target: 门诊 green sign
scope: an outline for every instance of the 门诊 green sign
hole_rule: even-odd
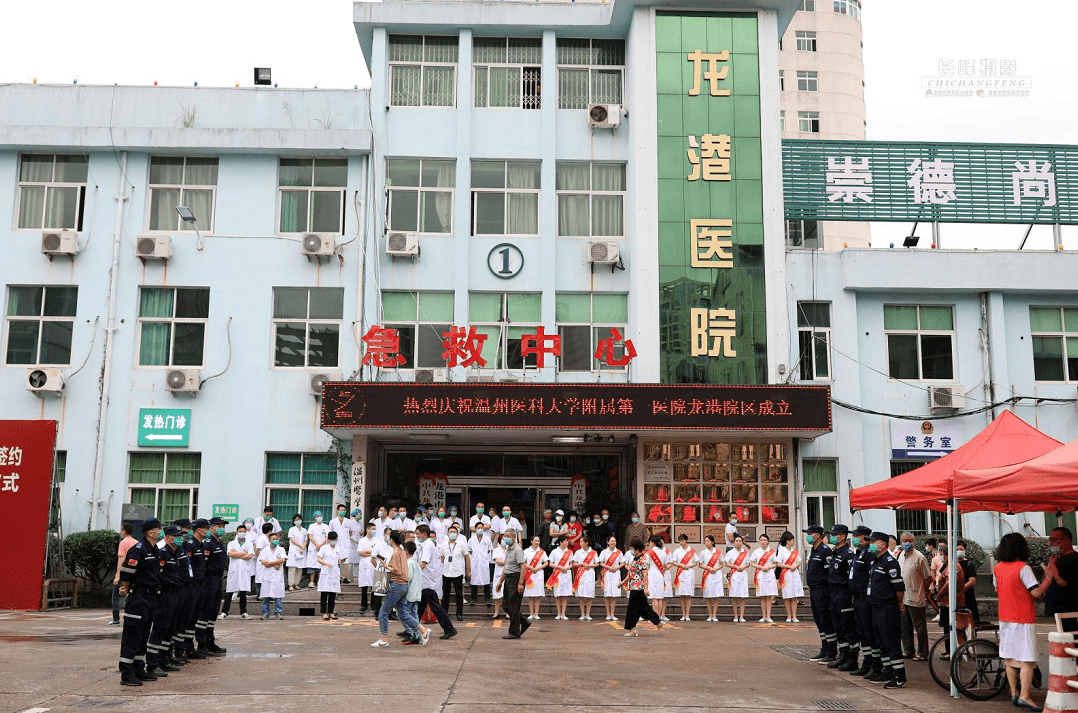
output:
[[[228,520],[230,523],[238,520],[239,507],[238,504],[214,504],[212,508],[212,517],[219,517]]]
[[[137,446],[160,447],[187,447],[189,443],[190,421],[190,409],[168,409],[144,408],[139,411],[138,435]]]

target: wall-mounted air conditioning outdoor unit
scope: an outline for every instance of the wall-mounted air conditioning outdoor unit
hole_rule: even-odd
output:
[[[621,261],[620,246],[618,242],[610,241],[604,241],[602,242],[589,242],[587,246],[588,252],[588,262],[595,264],[605,264],[616,265]]]
[[[194,369],[175,369],[169,371],[166,376],[166,387],[170,392],[177,393],[185,393],[196,394],[200,389],[201,383],[200,370]]]
[[[448,368],[423,368],[415,370],[415,382],[420,383],[443,383],[448,382]]]
[[[965,398],[961,386],[957,385],[950,385],[946,386],[932,386],[928,387],[928,392],[930,404],[930,410],[934,412],[942,410],[951,410],[963,408],[965,405]]]
[[[65,255],[72,257],[78,253],[79,249],[78,234],[72,230],[46,230],[42,233],[41,252],[49,257]]]
[[[144,261],[149,260],[164,260],[166,261],[172,257],[171,240],[171,236],[167,235],[142,235],[137,238],[136,245],[136,253],[139,258]]]
[[[394,231],[387,233],[386,240],[386,254],[393,257],[414,257],[419,255],[419,237],[417,233]]]
[[[59,396],[64,386],[61,370],[45,368],[33,368],[28,370],[26,387],[28,391],[42,397],[47,396]]]
[[[607,105],[597,104],[589,107],[588,117],[590,126],[601,128],[616,128],[620,125],[622,116],[622,107],[619,105]]]
[[[301,240],[301,249],[303,254],[308,257],[329,257],[335,254],[336,250],[335,236],[331,234],[321,233],[305,233]]]
[[[343,380],[343,374],[339,371],[333,371],[329,372],[313,373],[310,376],[310,393],[317,399],[321,398],[324,384],[328,382],[339,381]]]

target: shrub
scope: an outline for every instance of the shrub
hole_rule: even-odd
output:
[[[1038,579],[1043,578],[1044,568],[1047,564],[1050,553],[1049,550],[1049,541],[1047,537],[1026,537],[1030,552],[1030,557],[1027,563],[1032,568]]]
[[[121,537],[117,532],[110,530],[96,530],[73,533],[64,538],[64,558],[66,568],[72,575],[85,578],[96,588],[110,586],[116,571],[117,552]]]

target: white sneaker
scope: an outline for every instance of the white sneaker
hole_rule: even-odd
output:
[[[581,621],[586,621],[587,619],[587,617],[583,616],[580,616],[578,620]]]
[[[227,619],[228,615],[224,612],[222,612],[218,615],[217,620],[222,620]]]
[[[668,622],[671,620],[664,616],[659,619],[663,622]]]
[[[758,621],[758,623],[766,623],[768,619],[764,618],[760,618]]]
[[[239,616],[243,619],[248,619],[249,617],[250,616],[246,613],[243,613]]]
[[[796,618],[793,618],[792,621],[792,623],[800,623],[800,620]]]
[[[771,618],[767,618],[766,623],[774,623],[774,620]]]
[[[373,648],[380,648],[389,646],[389,642],[379,639],[370,645]]]
[[[742,617],[740,619],[739,617],[739,622],[742,623],[746,623],[746,619]]]
[[[592,617],[591,616],[588,616],[584,617],[586,621],[592,621]]]

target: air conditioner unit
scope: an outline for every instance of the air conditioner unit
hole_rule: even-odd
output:
[[[589,116],[589,125],[593,127],[610,128],[616,128],[621,124],[622,108],[620,105],[607,105],[597,104],[589,107],[588,118]]]
[[[166,387],[170,392],[177,393],[189,393],[193,394],[199,392],[201,383],[200,371],[196,369],[176,369],[168,372],[166,378]]]
[[[415,382],[420,383],[443,383],[448,382],[448,368],[425,368],[425,369],[415,369]]]
[[[301,243],[302,253],[308,257],[329,257],[335,254],[336,250],[335,236],[331,234],[321,233],[307,233],[302,236]]]
[[[532,377],[513,375],[498,377],[497,382],[502,383],[532,383]]]
[[[493,381],[494,379],[492,374],[485,374],[477,372],[468,373],[467,381],[471,383],[488,383]]]
[[[60,369],[48,369],[34,368],[27,371],[27,390],[40,396],[50,395],[57,396],[61,393],[64,383]]]
[[[616,265],[621,261],[620,246],[618,242],[588,242],[588,262],[596,264],[607,264]]]
[[[386,254],[395,257],[413,257],[419,255],[419,236],[415,233],[394,231],[387,234],[386,239]]]
[[[171,236],[167,235],[142,235],[137,238],[136,247],[136,254],[142,260],[167,260],[172,257],[171,242]]]
[[[333,372],[317,373],[311,374],[310,379],[310,393],[317,399],[321,399],[324,383],[343,380],[343,374],[339,371],[331,371]]]
[[[929,386],[928,391],[931,411],[958,409],[965,407],[965,397],[960,386],[955,385],[953,386]]]
[[[42,232],[41,252],[50,257],[60,255],[74,256],[79,252],[78,234],[72,230],[47,230]]]

